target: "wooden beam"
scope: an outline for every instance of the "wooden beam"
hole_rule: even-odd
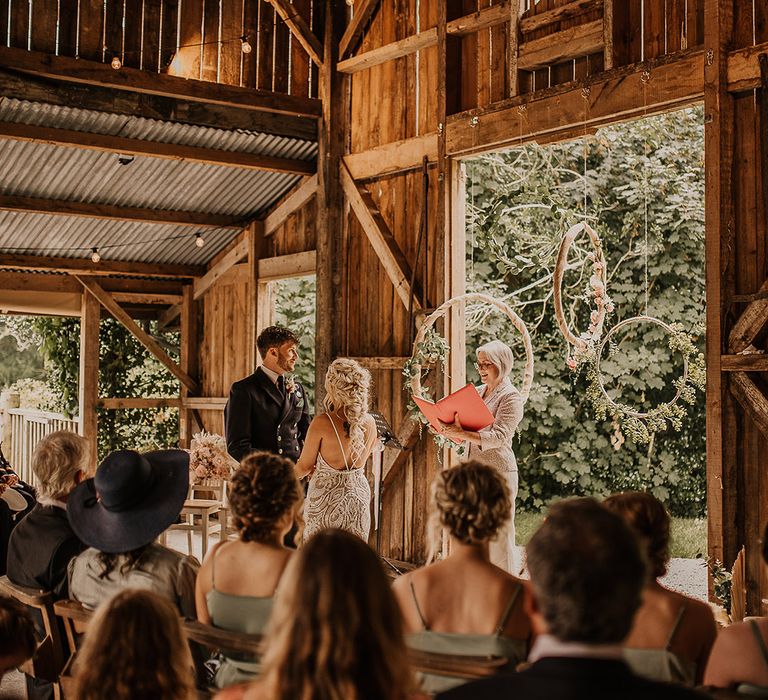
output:
[[[728,372],[768,372],[768,355],[757,353],[752,354],[727,354],[721,356],[721,371]]]
[[[82,287],[70,274],[39,274],[32,272],[21,272],[6,270],[0,270],[0,289],[15,291],[30,291],[82,293]],[[130,303],[134,301],[133,295],[160,299],[164,297],[169,299],[180,298],[181,286],[174,281],[164,280],[132,279],[114,279],[102,276],[102,286],[108,291],[112,291],[115,296],[121,295],[127,297],[123,300]]]
[[[58,79],[44,78],[10,69],[0,68],[0,96],[78,109],[85,109],[140,118],[179,123],[200,127],[233,130],[245,130],[313,141],[317,138],[315,118],[252,110],[233,105],[212,104],[176,97],[147,94],[123,89],[117,90],[96,85],[69,83]]]
[[[339,59],[343,59],[347,53],[355,50],[362,37],[365,26],[373,19],[381,4],[380,0],[359,0],[355,3],[354,10],[354,16],[350,21],[339,43],[338,55]]]
[[[192,285],[185,285],[181,305],[180,332],[180,368],[188,375],[195,378],[199,376],[198,327],[198,308],[193,296],[193,289]],[[179,446],[183,448],[189,448],[194,430],[193,425],[196,421],[196,417],[189,406],[185,403],[189,397],[189,390],[183,384],[180,388],[179,435]],[[198,430],[201,426],[198,419]]]
[[[100,398],[97,404],[99,408],[111,410],[128,409],[153,409],[170,407],[177,408],[181,408],[181,400],[174,398]]]
[[[401,371],[409,358],[404,356],[398,357],[379,357],[367,356],[369,357],[358,356],[349,358],[356,361],[368,370],[396,370]]]
[[[283,279],[305,276],[316,273],[316,250],[277,256],[266,258],[261,258],[258,262],[258,281],[261,283]]]
[[[316,195],[318,184],[318,177],[316,173],[305,179],[300,186],[283,199],[264,219],[264,236],[268,236],[275,232],[287,219],[288,217],[303,206]]]
[[[100,355],[99,346],[100,304],[91,294],[83,292],[82,297],[80,337],[79,380],[78,394],[79,398],[79,426],[80,434],[86,439],[90,452],[88,463],[94,465],[98,463],[98,432],[96,407],[98,398],[99,360]]]
[[[586,56],[603,51],[604,43],[602,19],[568,28],[538,39],[520,42],[518,54],[518,68],[524,70],[532,70],[549,66],[566,60]]]
[[[158,264],[110,261],[103,260],[95,264],[89,259],[53,257],[7,253],[0,253],[0,269],[32,270],[47,272],[61,272],[90,275],[103,276],[120,274],[149,277],[168,277],[191,278],[204,274],[206,268],[195,265],[169,264]]]
[[[320,116],[321,108],[319,100],[248,88],[185,78],[125,67],[115,71],[107,64],[15,48],[0,47],[0,66],[47,78],[69,82],[169,97],[174,97],[211,104],[222,105],[255,111],[316,118]]]
[[[197,383],[176,364],[152,337],[133,321],[130,317],[98,283],[84,277],[75,276],[88,292],[96,298],[99,302],[110,314],[130,331],[150,352],[190,391],[196,391]]]
[[[135,304],[163,305],[176,304],[181,302],[182,296],[178,294],[156,294],[140,292],[115,292],[111,294],[115,301],[122,304]]]
[[[387,487],[408,459],[420,436],[420,430],[418,421],[412,419],[406,415],[403,418],[397,433],[397,438],[401,445],[403,445],[403,449],[398,451],[389,450],[385,456],[382,472],[382,487]]]
[[[365,151],[349,154],[344,157],[344,161],[354,180],[358,181],[395,175],[421,168],[425,155],[432,164],[437,161],[438,140],[437,131],[422,136],[414,137],[375,147]]]
[[[434,27],[417,34],[351,57],[339,62],[336,69],[342,73],[351,74],[412,54],[435,45],[437,41],[437,31]]]
[[[621,67],[594,77],[534,93],[501,101],[480,109],[466,111],[447,118],[446,143],[449,156],[464,156],[544,138],[551,139],[558,135],[601,126],[683,107],[701,100],[703,93],[702,73],[705,61],[704,53],[700,48],[672,58]],[[651,75],[644,101],[643,75],[647,70]],[[589,90],[585,100],[584,90],[587,86]]]
[[[728,56],[728,92],[742,92],[761,87],[761,76],[759,64],[759,56],[768,52],[768,41],[756,45],[730,52]]]
[[[60,216],[70,216],[108,220],[118,220],[141,221],[147,223],[184,225],[199,228],[209,227],[242,229],[243,224],[241,217],[193,212],[128,207],[109,204],[103,204],[46,199],[16,195],[0,195],[0,210],[27,212]]]
[[[731,377],[730,389],[732,395],[760,430],[764,438],[768,438],[768,398],[747,373],[743,372],[735,372]]]
[[[566,20],[572,19],[583,14],[599,9],[603,7],[604,0],[573,0],[573,1],[550,10],[542,12],[529,16],[521,17],[519,25],[521,33],[529,33],[546,27],[554,23]]]
[[[380,213],[369,192],[355,183],[346,165],[342,162],[340,168],[341,184],[348,201],[384,269],[395,287],[396,293],[407,310],[412,305],[414,312],[420,311],[422,305],[410,286],[411,269],[408,262],[396,242],[386,222]]]
[[[209,148],[123,137],[9,122],[0,122],[0,138],[78,148],[107,152],[144,156],[158,159],[181,160],[214,165],[292,174],[308,174],[314,172],[315,164],[310,161],[263,156],[240,152],[225,151]]]
[[[182,303],[174,304],[164,311],[158,318],[158,331],[168,327],[181,314],[182,308]]]
[[[288,27],[294,37],[317,66],[323,65],[323,47],[318,39],[311,30],[304,19],[287,0],[267,0],[274,8],[277,13]]]
[[[765,328],[768,324],[768,299],[759,299],[752,301],[743,311],[730,331],[728,342],[728,348],[733,353],[740,353],[750,345],[754,344],[756,338]],[[768,280],[766,280],[760,288],[758,294],[768,292]]]
[[[219,410],[223,411],[228,401],[228,397],[190,397],[182,400],[182,405],[186,408],[201,410]]]
[[[464,36],[502,24],[508,23],[510,19],[510,4],[509,0],[505,1],[491,7],[485,8],[473,13],[446,23],[446,32],[448,36]]]
[[[248,254],[248,243],[246,239],[242,240],[231,250],[201,278],[195,280],[193,298],[197,300],[228,271]]]

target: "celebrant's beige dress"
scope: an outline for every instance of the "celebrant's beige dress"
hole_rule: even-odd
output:
[[[506,480],[510,490],[512,505],[509,523],[490,544],[490,555],[492,563],[513,574],[518,574],[518,567],[514,556],[515,548],[515,528],[514,524],[515,502],[518,489],[518,472],[516,459],[512,447],[512,441],[518,426],[524,416],[524,398],[507,377],[493,390],[489,392],[484,384],[477,389],[494,418],[494,423],[479,432],[482,444],[478,445],[470,443],[467,458],[482,462],[497,469]]]

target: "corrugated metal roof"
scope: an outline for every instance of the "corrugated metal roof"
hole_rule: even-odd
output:
[[[128,166],[118,164],[117,154],[37,143],[0,139],[0,193],[65,201],[229,215],[249,219],[259,216],[300,180],[301,176],[139,156]],[[206,245],[201,249],[194,246],[194,230],[189,227],[0,211],[0,250],[34,249],[34,254],[59,256],[88,257],[83,251],[97,245],[104,259],[165,263],[204,263],[210,260],[237,232],[205,230]],[[164,142],[312,161],[317,153],[317,143],[246,131],[229,131],[0,98],[0,120]],[[122,247],[100,250],[107,243],[119,243]]]

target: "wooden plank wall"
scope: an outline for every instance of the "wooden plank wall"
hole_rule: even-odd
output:
[[[261,253],[263,257],[267,257],[291,254],[314,250],[316,246],[315,226],[316,206],[314,196],[310,201],[290,215],[282,225],[272,234],[266,238],[263,249]]]
[[[352,75],[352,109],[350,149],[353,153],[403,139],[437,131],[437,46]],[[344,305],[346,312],[343,353],[350,356],[403,356],[410,355],[408,314],[355,217],[352,213],[348,219]],[[428,487],[434,475],[434,452],[427,460],[427,440],[422,440],[392,485],[383,492],[382,554],[398,559],[422,561],[426,558],[426,520]],[[414,260],[422,202],[422,172],[416,171],[371,182],[366,185],[409,262]],[[359,52],[367,51],[436,26],[438,13],[437,2],[422,2],[417,22],[417,0],[393,0],[382,3],[364,38]],[[403,423],[407,400],[400,370],[372,370],[374,387],[372,403],[396,429]],[[434,225],[437,219],[437,176],[433,168],[430,173],[428,255],[430,304],[438,297],[443,274],[436,271],[436,247],[442,241]],[[423,285],[424,275],[421,263],[416,283]]]
[[[751,294],[757,292],[768,277],[768,257],[765,203],[762,194],[762,178],[768,174],[762,172],[760,157],[761,143],[759,105],[752,90],[736,94],[734,101],[732,180],[734,209],[733,250],[725,274],[724,293]],[[726,451],[726,459],[735,461],[736,483],[726,484],[726,488],[737,491],[737,497],[724,514],[723,528],[726,532],[726,564],[730,565],[742,545],[746,545],[746,570],[748,615],[768,615],[768,608],[763,601],[768,590],[768,580],[760,552],[764,526],[768,521],[768,475],[765,470],[768,442],[757,426],[738,404],[724,405],[723,439],[731,442],[732,436],[724,433],[728,425],[735,427],[738,436],[735,442],[735,449]],[[768,41],[768,7],[763,3],[749,3],[735,2],[732,48],[737,49]],[[744,304],[734,304],[726,321],[726,329],[744,308]],[[728,255],[728,242],[723,243],[723,254]]]
[[[10,0],[0,3],[0,45],[9,46],[109,63],[117,55],[126,66],[220,83],[252,87],[304,97],[317,95],[317,74],[311,70],[309,57],[265,0],[31,0]],[[295,0],[292,7],[322,36],[324,0]],[[241,51],[241,38],[245,34],[254,50],[248,55]]]

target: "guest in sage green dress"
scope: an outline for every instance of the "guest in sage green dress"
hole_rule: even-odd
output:
[[[409,646],[419,650],[453,655],[506,657],[511,668],[526,660],[531,633],[530,623],[523,607],[523,585],[520,580],[492,563],[489,552],[490,542],[502,531],[510,516],[510,491],[505,478],[493,467],[474,460],[438,473],[433,488],[432,525],[433,553],[439,546],[441,529],[448,535],[449,554],[446,558],[397,578],[393,587],[403,615]],[[440,692],[467,681],[446,676],[426,675],[422,677],[422,690],[431,693]]]
[[[211,549],[200,570],[196,584],[197,620],[223,629],[258,635],[263,633],[271,613],[274,594],[293,551],[283,545],[284,537],[296,522],[299,527],[297,538],[301,538],[301,509],[303,505],[303,492],[295,475],[293,463],[288,459],[265,452],[255,452],[246,457],[230,480],[229,501],[239,538],[235,541],[220,543]],[[215,685],[220,688],[254,679],[260,665],[253,659],[225,657],[215,676]]]
[[[707,603],[681,594],[664,587],[658,579],[666,573],[669,557],[670,519],[663,505],[651,494],[640,492],[628,492],[610,496],[604,503],[605,507],[622,517],[636,533],[645,551],[649,566],[649,575],[642,593],[642,603],[635,616],[632,629],[624,644],[624,658],[635,673],[651,679],[693,686],[701,684],[709,655],[715,640],[717,629],[713,614]]]

